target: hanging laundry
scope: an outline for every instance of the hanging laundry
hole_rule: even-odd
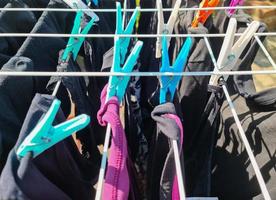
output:
[[[218,94],[214,94],[213,100],[209,100],[211,94],[208,89],[208,82],[210,77],[206,76],[189,76],[185,77],[182,77],[178,90],[179,100],[183,117],[183,125],[185,129],[185,138],[183,146],[184,150],[185,168],[186,192],[188,196],[210,196],[210,181],[211,170],[211,162],[213,145],[217,128],[219,118],[215,117],[218,112],[213,113],[211,109],[216,109],[215,104],[218,99],[214,98],[222,95]],[[209,71],[213,71],[213,66],[204,38],[193,38],[192,43],[191,52],[184,72]],[[195,28],[190,27],[196,11],[180,11],[178,20],[176,22],[174,30],[176,34],[208,34],[212,26],[212,17],[208,18],[204,25],[200,24]],[[172,58],[176,58],[186,38],[178,37],[172,39],[171,46],[173,50]],[[188,1],[188,6],[198,7],[195,2]]]
[[[20,77],[0,77],[1,81],[0,90],[6,91],[8,92],[0,92],[0,98],[2,101],[1,106],[6,108],[0,113],[0,121],[5,123],[0,124],[0,128],[3,146],[6,146],[5,151],[8,153],[15,143],[20,129],[32,100],[36,92],[46,93],[46,86],[49,79],[48,77],[28,77],[24,78]],[[63,38],[50,38],[28,37],[17,52],[5,66],[7,67],[1,70],[20,71],[56,71],[56,69],[58,58],[58,52],[66,46],[66,40]],[[71,24],[73,24],[74,14],[72,13],[65,13],[45,11],[41,16],[38,22],[33,29],[31,33],[59,33],[70,32]],[[47,8],[64,8],[66,5],[59,0],[51,0]],[[70,102],[68,98],[67,103],[63,101],[62,106],[65,115],[68,115],[70,111]],[[7,153],[1,157],[1,163],[5,163]],[[60,92],[57,96],[66,96],[68,92],[64,93]],[[14,114],[12,113],[17,113],[14,118],[9,116]],[[25,87],[26,89],[26,93],[21,93]],[[17,88],[19,84],[23,88]],[[26,57],[22,61],[21,57]],[[17,123],[14,125],[7,125]],[[13,82],[9,81],[10,78]],[[22,63],[19,62],[21,59]]]
[[[101,108],[98,112],[98,119],[99,123],[103,126],[107,126],[108,122],[111,125],[112,131],[111,148],[110,146],[108,163],[103,190],[103,199],[118,200],[124,200],[128,199],[130,184],[128,171],[127,166],[128,152],[127,147],[127,143],[124,130],[120,121],[119,110],[119,102],[116,96],[110,98],[106,103],[107,93],[107,85],[103,90],[101,96]]]
[[[179,199],[178,188],[176,176],[173,148],[171,144],[171,140],[177,140],[179,144],[179,150],[182,146],[183,136],[183,131],[182,124],[180,119],[176,113],[176,109],[173,103],[166,103],[155,107],[152,113],[152,117],[157,124],[157,131],[154,135],[150,147],[150,151],[148,167],[148,171],[147,178],[148,176],[147,189],[147,199]]]
[[[8,11],[0,11],[0,33],[29,33],[37,22],[37,21],[41,14],[41,12],[25,11],[17,11],[16,13]],[[4,64],[13,56],[14,56],[26,38],[24,37],[0,37],[0,70]],[[5,3],[5,8],[38,8],[36,7],[42,8],[46,7],[48,3],[45,1],[39,0],[41,1],[16,0],[18,1],[12,1],[6,4]],[[4,0],[0,2],[5,2]]]
[[[253,20],[236,7],[229,13],[228,9],[216,10],[212,17],[210,11],[196,11],[177,9],[200,7],[201,0],[121,0],[117,2],[108,0],[78,0],[74,3],[70,0],[1,0],[0,7],[11,8],[48,8],[44,11],[0,11],[0,33],[63,34],[80,34],[85,37],[72,36],[68,37],[58,36],[0,37],[0,72],[69,72],[69,76],[0,76],[0,173],[0,199],[112,199],[117,200],[172,199],[177,200],[186,197],[203,197],[216,196],[222,199],[251,199],[258,200],[263,198],[252,166],[247,154],[248,150],[240,140],[240,135],[236,126],[238,122],[224,98],[229,90],[240,120],[262,173],[272,199],[276,198],[274,121],[275,115],[275,88],[257,92],[252,75],[223,76],[227,82],[221,80],[214,85],[209,78],[221,76],[135,76],[79,76],[70,76],[77,72],[113,72],[117,73],[144,72],[197,72],[216,71],[215,64],[219,70],[226,71],[228,64],[224,65],[219,59],[224,39],[230,37],[196,37],[200,35],[224,33],[233,26],[232,19],[237,19],[238,32],[242,33]],[[52,127],[76,115],[85,114],[91,116],[91,124],[42,152],[34,150],[26,155],[24,150],[37,147],[20,148],[28,138],[36,138],[30,141],[40,141],[42,137],[33,137],[38,127],[57,100],[52,96],[46,94],[56,94],[62,105]],[[233,70],[250,71],[259,46],[253,38],[234,66]],[[78,29],[74,25],[75,11],[52,11],[47,9],[68,9],[77,8],[91,8],[78,22]],[[91,17],[96,15],[100,19],[93,22],[93,28],[87,32],[80,32],[86,27],[91,25]],[[204,0],[201,6],[217,6],[218,0]],[[168,48],[162,48],[162,38],[149,35],[164,34]],[[223,6],[238,5],[239,0],[225,0]],[[266,30],[266,26],[262,23],[257,31],[263,34]],[[184,53],[184,49],[186,56],[182,64],[177,56]],[[143,9],[158,9],[138,12],[135,8],[139,5]],[[117,13],[112,11],[106,13],[106,9],[117,9]],[[192,34],[192,37],[184,37],[180,34]],[[173,9],[165,12],[161,7]],[[104,144],[103,155],[99,151]],[[186,43],[191,43],[189,52]],[[137,34],[148,34],[141,38]],[[128,10],[122,10],[120,3]],[[259,37],[262,43],[266,37]],[[52,132],[47,128],[46,135]],[[135,34],[130,37],[124,34]],[[78,42],[83,40],[83,46]],[[212,50],[215,56],[213,60]]]
[[[272,199],[274,196],[275,192],[275,169],[268,166],[275,166],[275,162],[273,158],[274,146],[273,135],[267,132],[273,132],[272,122],[274,118],[275,104],[275,89],[268,90],[260,92],[256,92],[255,86],[252,75],[246,75],[244,76],[238,75],[230,78],[227,83],[229,91],[232,95],[233,101],[250,144],[265,180]],[[228,107],[224,102],[221,113],[223,126],[220,125],[218,142],[214,151],[214,171],[212,181],[212,194],[224,199],[261,199],[261,192],[258,183],[255,178],[255,174],[249,163],[247,154],[244,150],[243,145],[239,140],[238,132],[236,126],[232,126],[233,120]],[[259,46],[256,40],[252,39],[250,45],[241,56],[234,70],[243,71],[243,70],[252,71],[251,66],[258,50]],[[252,20],[247,14],[246,16],[242,10],[231,16],[238,20],[238,32],[243,32]],[[225,28],[228,23],[230,18],[224,12],[220,12],[215,19],[215,26],[221,32],[226,32]],[[240,181],[222,188],[220,185],[225,179],[230,180],[236,180],[238,176]],[[262,23],[257,31],[261,33],[266,31],[266,26]],[[221,44],[219,39],[213,45],[215,52],[217,49],[217,45]],[[247,189],[244,191],[238,190],[241,186]],[[228,5],[229,1],[225,1],[225,5]],[[259,38],[264,41],[264,36]],[[266,174],[270,174],[268,179]],[[271,127],[268,129],[263,127]]]
[[[82,114],[86,114],[90,116],[93,121],[93,125],[94,126],[90,125],[78,132],[77,137],[80,140],[82,148],[81,151],[83,156],[92,162],[96,165],[100,166],[100,154],[98,150],[96,140],[95,138],[97,134],[103,134],[105,130],[95,127],[95,122],[96,118],[95,114],[97,111],[96,102],[92,104],[87,93],[87,89],[85,81],[82,77],[51,77],[51,78],[47,86],[48,90],[52,93],[58,81],[62,81],[59,91],[65,94],[68,92],[70,93],[70,98],[74,104],[76,109],[76,115]],[[63,62],[61,58],[63,53],[63,51],[60,53],[59,64],[57,67],[57,72],[79,72],[80,70],[77,64],[73,62],[72,58],[67,62]],[[61,102],[67,102],[69,97],[68,93],[67,95],[60,97]]]
[[[20,145],[37,123],[39,119],[45,115],[54,100],[54,97],[49,95],[36,94],[33,100],[23,124],[18,139],[14,148],[10,151],[8,159],[0,178],[0,199],[79,199],[91,199],[93,194],[92,183],[96,178],[98,173],[97,166],[83,158],[80,154],[72,138],[70,137],[60,142],[37,157],[33,159],[32,157],[32,153],[28,153],[26,157],[20,158],[15,154]],[[65,119],[64,115],[60,109],[56,117],[55,123],[63,122]]]

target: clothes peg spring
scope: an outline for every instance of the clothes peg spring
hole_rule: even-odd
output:
[[[231,71],[233,69],[242,53],[251,40],[254,35],[258,29],[260,25],[260,22],[255,21],[251,22],[251,23],[240,37],[234,44],[235,33],[237,28],[237,20],[234,18],[230,18],[230,19],[226,33],[225,39],[224,39],[218,59],[217,63],[218,67],[214,69],[215,72],[219,70],[227,71]],[[217,85],[219,80],[220,76],[216,75],[212,75],[209,82],[210,85]],[[229,76],[230,75],[224,75],[224,79],[226,82]]]
[[[213,12],[213,10],[199,10],[196,15],[191,25],[194,29],[195,28],[197,27],[199,23],[204,24],[208,18]],[[215,7],[219,4],[220,0],[203,0],[200,4],[199,8]]]
[[[121,41],[118,37],[115,37],[115,44],[114,51],[115,51],[113,59],[113,66],[111,70],[111,72],[118,72],[127,73],[132,71],[135,65],[144,42],[138,41],[130,54],[123,67],[121,67],[120,45]],[[113,96],[117,96],[119,101],[120,102],[121,102],[124,96],[126,88],[130,79],[130,76],[122,76],[116,77],[118,76],[111,76],[109,80],[108,94],[107,97],[108,99],[112,97]]]
[[[68,41],[67,45],[64,51],[62,58],[63,61],[66,61],[69,55],[69,53],[72,53],[73,59],[75,60],[83,43],[85,39],[85,37],[77,37],[71,36]],[[93,25],[95,20],[94,18],[91,19],[85,27],[81,30],[81,24],[83,16],[83,12],[82,11],[78,11],[74,21],[74,25],[71,34],[83,34],[83,35],[87,34]]]
[[[172,34],[174,26],[175,23],[178,16],[178,12],[181,4],[181,0],[178,0],[176,1],[172,12],[167,23],[165,25],[164,20],[164,16],[163,12],[162,1],[161,0],[157,0],[156,3],[158,4],[156,4],[158,11],[158,21],[157,34]],[[162,45],[162,37],[157,37],[156,46],[156,58],[160,58],[161,57]],[[167,37],[167,45],[169,46],[171,38],[172,37]]]
[[[114,49],[113,64],[111,70],[113,72],[118,72],[127,73],[132,71],[140,53],[143,43],[140,41],[137,42],[125,63],[125,57],[128,51],[129,44],[130,42],[130,38],[120,38],[117,36],[115,36],[114,41]],[[117,96],[120,103],[124,96],[126,88],[128,84],[130,77],[128,76],[121,76],[119,77],[113,76],[109,78],[107,95],[106,100],[107,101],[113,96]],[[99,175],[97,190],[95,200],[101,200],[104,181],[104,178],[106,166],[108,152],[108,148],[111,134],[111,127],[109,123],[107,126],[104,145],[102,158],[101,163],[101,167]],[[134,27],[138,14],[138,9],[135,10],[126,28],[124,28],[124,24],[122,18],[121,4],[118,1],[116,4],[117,11],[116,16],[117,16],[116,21],[116,34],[132,34]]]
[[[181,72],[184,70],[188,57],[192,43],[192,41],[191,37],[187,37],[187,38],[179,54],[176,59],[175,63],[171,66],[170,65],[168,50],[166,38],[164,37],[163,36],[162,45],[162,67],[160,68],[160,72],[171,72],[175,73],[177,72]],[[168,101],[173,101],[174,94],[177,88],[179,82],[181,78],[181,76],[161,76],[160,79],[160,86],[161,84],[160,93],[160,104],[164,103]]]
[[[76,61],[77,56],[82,45],[85,39],[85,37],[77,37],[71,36],[68,41],[67,45],[63,53],[62,58],[63,63],[60,64],[63,65],[68,65],[68,64],[69,61],[72,55],[74,61],[75,59]],[[94,19],[92,18],[83,29],[82,31],[81,29],[81,25],[83,17],[84,16],[82,11],[78,11],[75,18],[74,23],[74,25],[72,29],[71,34],[87,34],[93,25],[94,23]],[[59,80],[56,85],[54,90],[52,94],[53,96],[57,96],[56,95],[61,83],[61,80]]]
[[[185,67],[191,47],[192,43],[192,40],[189,36],[186,40],[179,54],[176,59],[175,63],[171,66],[170,65],[169,56],[168,52],[167,39],[163,35],[162,42],[162,66],[160,70],[160,72],[170,72],[174,73],[178,72],[182,72]],[[181,80],[181,76],[161,76],[160,79],[160,104],[173,101],[175,91],[176,91],[179,81]],[[182,174],[180,160],[180,155],[179,153],[177,140],[172,140],[172,144],[174,152],[174,157],[176,169],[177,178],[178,182],[180,197],[181,200],[183,200],[186,198],[183,180],[183,176]]]

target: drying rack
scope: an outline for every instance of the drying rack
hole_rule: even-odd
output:
[[[232,71],[186,72],[177,73],[165,72],[134,72],[128,73],[106,72],[41,72],[30,71],[26,72],[10,71],[0,71],[0,76],[49,76],[59,76],[82,77],[87,77],[92,76],[96,77],[117,76],[166,76],[200,76],[223,75],[261,75],[276,74],[276,66],[275,62],[268,51],[259,38],[261,36],[276,36],[276,32],[266,32],[264,33],[255,33],[254,37],[266,57],[270,63],[274,70],[244,71]],[[260,171],[260,169],[257,163],[252,150],[243,129],[233,102],[231,99],[228,91],[226,85],[222,85],[222,88],[238,129],[244,145],[247,152],[257,178],[260,187],[265,200],[270,200],[271,198],[269,194],[265,183]],[[154,38],[163,36],[168,37],[197,37],[204,38],[205,43],[214,66],[218,69],[217,63],[210,44],[208,38],[215,37],[225,37],[226,34],[169,34],[165,35],[161,34],[123,34],[125,35],[116,34],[117,37],[150,38]],[[72,36],[77,37],[98,38],[111,38],[115,37],[115,34],[85,34],[87,35],[79,34],[57,34],[35,33],[0,33],[0,37],[61,37],[68,38]],[[116,9],[78,9],[56,8],[0,8],[0,11],[8,11],[12,12],[21,11],[40,11],[63,12],[75,12],[79,10],[86,11],[94,11],[95,13],[104,12],[116,12]],[[252,9],[272,9],[276,10],[276,5],[272,5],[268,6],[237,6],[235,9],[247,10]],[[180,8],[179,11],[215,10],[225,10],[233,7],[214,7],[210,8]],[[139,12],[156,12],[159,11],[155,8],[146,9],[138,8]],[[164,8],[163,12],[171,12],[173,8]],[[135,9],[121,9],[125,12],[133,12]],[[236,33],[235,36],[240,36],[242,33]]]

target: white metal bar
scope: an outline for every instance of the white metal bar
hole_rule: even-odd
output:
[[[104,144],[103,153],[102,155],[101,166],[100,170],[99,175],[97,186],[97,188],[95,200],[101,200],[103,190],[104,180],[105,171],[107,162],[108,153],[108,149],[111,133],[111,127],[109,123],[106,130],[106,134]]]
[[[56,96],[56,95],[61,84],[61,80],[59,80],[56,85],[52,94],[52,96]]]
[[[115,37],[115,36],[115,34],[72,34],[52,33],[0,33],[0,37],[42,37],[53,38],[60,37],[62,38],[75,37],[98,38],[111,38]],[[174,38],[181,37],[192,37],[196,38],[207,37],[225,37],[226,35],[225,33],[221,33],[219,34],[120,34],[116,35],[116,36],[120,37],[144,38],[149,38],[164,37],[162,36],[169,37],[176,37]],[[276,36],[276,32],[265,32],[263,33],[255,33],[255,36]],[[240,36],[243,34],[241,33],[236,33],[235,36]]]
[[[179,190],[180,200],[185,200],[186,198],[185,189],[183,180],[183,176],[181,168],[180,156],[178,147],[177,140],[172,140],[173,149],[174,155],[175,164],[176,168],[176,172],[178,185]]]
[[[273,59],[265,47],[261,41],[258,36],[254,36],[257,42],[265,55],[268,59],[274,69],[275,71],[276,69],[276,65]]]
[[[62,12],[75,12],[80,10],[85,11],[101,12],[105,13],[104,12],[110,13],[111,12],[116,12],[116,9],[78,9],[58,8],[0,8],[0,11],[43,11]],[[179,11],[189,11],[208,10],[224,10],[234,8],[229,6],[227,7],[215,7],[195,8],[180,8]],[[243,10],[262,9],[276,9],[276,6],[274,5],[270,5],[272,6],[236,6],[235,9]],[[139,11],[142,12],[156,12],[159,11],[155,8],[140,8]],[[122,9],[122,11],[127,12],[134,12],[135,9]],[[174,9],[170,8],[164,8],[163,11],[168,12],[170,12]]]
[[[261,173],[258,165],[255,158],[251,148],[249,142],[243,129],[237,113],[233,103],[231,99],[228,91],[226,87],[227,86],[223,84],[222,86],[225,96],[230,108],[236,124],[237,126],[244,145],[255,173],[260,187],[265,200],[271,200],[269,193],[264,180]],[[217,63],[212,50],[211,47],[211,46],[207,38],[205,38],[205,42],[208,49],[209,53],[211,57],[215,68],[218,69]]]
[[[271,64],[274,69],[275,71],[276,69],[276,65],[273,59],[266,48],[265,47],[262,42],[258,36],[254,36],[255,39],[259,45],[265,55]],[[247,24],[248,27],[250,24]]]
[[[3,76],[45,76],[43,77],[50,76],[57,76],[78,77],[90,77],[92,76],[97,77],[118,76],[138,76],[142,77],[161,76],[201,76],[222,75],[261,75],[276,74],[276,70],[261,70],[259,71],[221,71],[215,72],[211,71],[201,72],[180,72],[176,73],[170,72],[132,72],[128,73],[118,72],[36,72],[32,71],[25,72],[27,71],[22,72],[16,71],[0,71],[0,77]]]

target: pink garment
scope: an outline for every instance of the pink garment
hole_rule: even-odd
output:
[[[183,140],[184,135],[183,131],[183,127],[180,119],[177,115],[171,114],[165,114],[162,116],[175,120],[176,123],[180,130],[180,144],[179,148],[180,152],[179,152],[181,155]],[[180,198],[178,185],[177,176],[175,175],[174,177],[172,193],[172,200],[179,200]]]
[[[107,91],[107,87],[106,85],[101,94],[101,107],[97,114],[97,117],[100,125],[105,126],[109,123],[111,125],[112,133],[111,145],[110,149],[107,169],[103,191],[103,200],[127,200],[129,193],[129,176],[127,168],[127,159],[128,155],[127,148],[127,143],[124,130],[121,123],[119,115],[119,103],[117,97],[113,97],[105,103],[106,99]]]

